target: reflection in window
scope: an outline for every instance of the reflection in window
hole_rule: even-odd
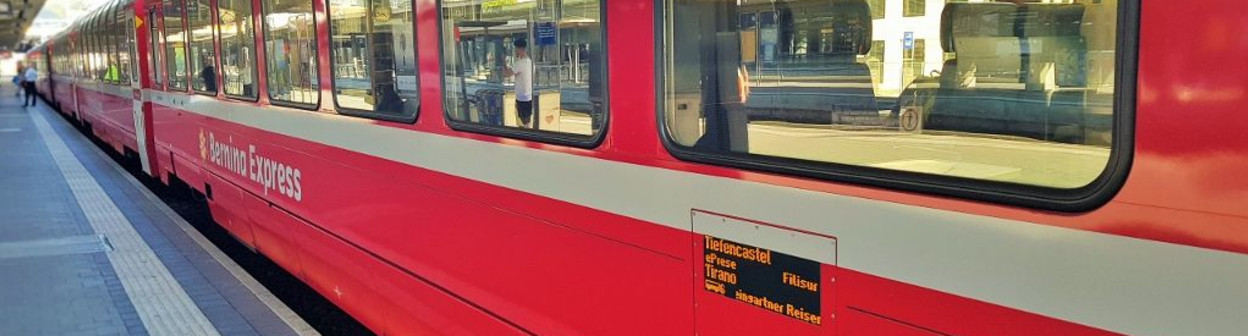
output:
[[[104,22],[102,29],[106,51],[105,66],[102,68],[103,72],[101,75],[107,83],[119,83],[120,74],[118,53],[122,42],[119,35],[121,32],[116,15],[119,11],[117,6],[109,8],[105,13],[103,18]]]
[[[257,98],[255,78],[256,74],[255,59],[255,32],[252,17],[252,4],[250,0],[217,0],[220,35],[221,51],[222,80],[225,94],[247,98]]]
[[[83,71],[83,75],[85,78],[94,79],[94,69],[95,63],[94,56],[95,50],[94,35],[92,31],[94,17],[89,19],[84,25],[82,35],[80,36],[82,47],[81,55]]]
[[[1112,139],[1117,0],[1047,0],[950,2],[940,11],[928,11],[907,21],[919,26],[902,32],[886,18],[872,23],[869,0],[674,0],[669,2],[665,25],[665,119],[671,140],[689,150],[765,160],[772,157],[831,163],[1067,189],[1087,186],[1103,172],[1109,158]],[[742,24],[749,15],[758,15],[757,25]],[[768,17],[775,18],[774,29],[767,26]]]
[[[300,104],[317,104],[319,94],[319,86],[317,69],[316,38],[312,2],[305,0],[263,0],[265,26],[266,30],[264,34],[267,60],[268,88],[271,100]]]
[[[605,55],[602,42],[603,32],[600,0],[540,0],[529,2],[498,3],[457,0],[443,0],[443,62],[446,87],[446,111],[453,120],[485,125],[527,128],[580,135],[593,135],[599,131],[605,118]]]
[[[872,76],[873,87],[878,86],[883,80],[884,58],[886,47],[885,42],[880,40],[871,41],[871,49],[865,56],[864,62],[866,63]]]
[[[182,0],[165,0],[162,6],[164,11],[165,51],[166,70],[168,77],[168,88],[172,90],[187,90],[187,76],[188,78],[186,59],[187,37],[184,31],[183,22]]]
[[[213,40],[212,11],[208,0],[187,0],[188,4],[186,11],[187,12],[188,28],[191,32],[190,53],[190,68],[192,72],[192,89],[198,92],[212,94],[217,94],[217,84],[216,57]]]
[[[139,75],[138,72],[137,59],[135,55],[137,45],[134,15],[132,11],[126,10],[120,12],[123,19],[120,27],[125,41],[123,45],[122,68],[124,71],[122,83],[127,85],[131,84],[132,79],[137,79]]]
[[[149,78],[155,85],[159,89],[164,80],[162,70],[164,66],[161,57],[160,46],[163,39],[163,34],[159,28],[158,22],[160,13],[151,12],[147,18],[149,30],[149,58],[147,59],[149,67],[152,71],[149,72]]]
[[[105,75],[107,66],[109,63],[109,52],[106,28],[107,20],[105,19],[106,14],[102,13],[97,16],[93,26],[94,32],[94,38],[96,49],[94,57],[95,60],[92,77],[103,82],[106,79]]]
[[[106,28],[107,21],[103,12],[97,17],[93,26],[95,36],[94,40],[96,44],[95,61],[93,72],[93,78],[102,81],[106,81],[106,69],[109,63],[109,51]]]
[[[75,63],[75,78],[89,79],[90,73],[89,71],[90,67],[88,58],[90,53],[89,47],[90,43],[89,34],[84,31],[80,30],[76,39],[71,37],[73,48],[76,55],[73,55]],[[80,29],[85,29],[90,26],[88,21],[84,27],[80,27]]]
[[[926,39],[913,39],[907,42],[903,40],[902,53],[902,58],[903,62],[902,66],[904,83],[910,83],[923,74],[926,64]]]
[[[332,2],[330,9],[335,100],[340,108],[356,111],[369,112],[398,117],[414,117],[419,96],[412,7],[408,0],[345,0]]]
[[[95,59],[99,52],[99,44],[96,44],[95,17],[91,17],[91,21],[87,21],[86,28],[86,33],[82,40],[86,46],[86,50],[82,56],[84,56],[84,62],[81,63],[85,68],[86,76],[93,80],[100,79],[96,75],[95,67],[100,65],[100,60]]]

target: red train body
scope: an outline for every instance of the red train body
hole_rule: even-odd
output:
[[[242,52],[256,58],[250,83],[241,84],[255,99],[169,87],[170,82],[194,82],[197,73],[182,67],[182,78],[169,74],[170,45],[168,7],[182,1],[124,0],[79,23],[29,54],[40,62],[39,93],[118,151],[139,157],[146,172],[165,182],[176,178],[208,196],[213,218],[242,242],[262,252],[379,334],[706,335],[1232,335],[1248,329],[1248,206],[1248,180],[1240,175],[1248,165],[1248,119],[1233,110],[1248,103],[1248,67],[1235,65],[1248,58],[1248,27],[1240,24],[1247,8],[1235,1],[1115,1],[1119,61],[1116,105],[1115,152],[1120,168],[1102,196],[1079,207],[1050,206],[927,189],[713,163],[676,155],[665,135],[663,67],[671,40],[663,38],[668,1],[603,1],[601,7],[609,118],[592,142],[545,141],[542,133],[481,132],[458,125],[447,104],[453,91],[442,51],[447,41],[476,33],[441,23],[455,14],[448,0],[410,3],[416,81],[397,84],[418,88],[414,118],[370,118],[343,111],[345,76],[330,53],[346,44],[331,36],[332,1],[309,1],[316,41],[312,93],[319,98],[306,107],[272,101],[270,68],[286,66],[269,59],[264,33]],[[742,252],[754,247],[767,258],[813,268],[814,278],[791,279],[786,269],[762,268],[788,274],[768,285],[745,283],[716,259],[759,260]],[[91,37],[103,27],[115,28],[106,46],[131,46],[133,56],[93,54]],[[218,1],[212,1],[212,47],[219,56],[225,51]],[[261,8],[271,1],[254,0],[251,21],[274,24]],[[774,291],[787,284],[806,290],[768,298],[748,290]],[[389,7],[366,15],[376,21],[404,14]],[[215,67],[230,68],[231,57],[217,57]],[[233,85],[217,74],[211,88]],[[748,289],[723,293],[724,283]],[[371,104],[382,105],[382,94],[370,94]],[[1069,1],[1090,7],[1102,1]],[[487,0],[479,13],[494,11]]]

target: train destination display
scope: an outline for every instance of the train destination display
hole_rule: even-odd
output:
[[[723,295],[729,298],[812,324],[821,326],[820,293],[820,263],[801,258],[706,235],[704,239],[704,276],[705,290]]]

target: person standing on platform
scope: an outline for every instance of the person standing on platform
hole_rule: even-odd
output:
[[[533,107],[532,103],[533,93],[533,65],[532,61],[527,54],[527,42],[523,39],[516,39],[513,44],[515,48],[515,60],[512,68],[505,69],[508,76],[514,76],[515,90],[515,107],[521,122],[521,127],[533,127],[529,124],[533,114]]]
[[[23,87],[26,95],[23,106],[35,106],[36,100],[35,80],[39,77],[34,65],[29,65],[26,69],[23,76]]]

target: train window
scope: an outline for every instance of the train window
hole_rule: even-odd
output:
[[[78,63],[80,59],[81,47],[80,40],[81,36],[78,34],[69,33],[65,40],[69,47],[70,52],[67,56],[67,64],[69,75],[72,76],[74,81],[81,79],[80,73],[81,69]]]
[[[163,24],[164,32],[166,71],[168,78],[167,89],[182,91],[187,89],[188,68],[187,63],[187,35],[185,35],[183,5],[182,0],[165,0],[162,6],[164,14]]]
[[[78,69],[76,65],[77,55],[77,46],[73,38],[69,33],[63,39],[61,43],[64,43],[66,47],[66,53],[62,55],[62,59],[63,75],[71,77],[71,81],[77,78]]]
[[[414,14],[409,0],[348,0],[332,2],[330,6],[332,71],[334,75],[334,98],[337,105],[344,113],[397,121],[411,122],[415,119],[419,97],[418,75],[415,48]]]
[[[80,47],[78,50],[79,54],[78,56],[81,63],[80,74],[79,78],[87,79],[91,79],[91,63],[92,45],[93,45],[89,27],[91,24],[90,18],[87,18],[79,29],[78,33],[78,43]]]
[[[223,90],[226,95],[243,98],[253,99],[257,98],[255,55],[255,30],[253,22],[253,8],[250,0],[217,0],[218,7],[219,33],[221,43],[221,58]]]
[[[490,3],[444,0],[442,4],[442,47],[446,113],[453,126],[488,132],[502,132],[506,135],[529,136],[583,145],[594,143],[606,120],[606,82],[602,0],[507,2]]]
[[[91,39],[88,29],[90,22],[88,21],[80,28],[77,43],[78,41],[78,57],[80,68],[77,70],[80,71],[78,78],[89,79],[91,71],[90,57],[91,53]]]
[[[873,0],[670,0],[665,3],[661,105],[665,136],[672,150],[681,158],[842,180],[961,195],[1002,201],[1057,209],[1097,192],[1111,167],[1121,113],[1115,111],[1119,1],[1062,0],[950,1],[938,10],[907,10],[920,18],[907,18],[907,30],[888,20],[871,20]],[[758,14],[758,25],[745,27],[737,17]],[[924,7],[925,1],[905,1],[905,8]]]
[[[283,102],[313,108],[319,101],[319,82],[315,19],[312,2],[305,0],[263,0],[264,22],[266,28],[264,33],[267,62],[267,82],[270,99],[275,102]]]
[[[136,44],[134,34],[135,32],[132,8],[128,8],[124,5],[119,5],[116,16],[117,36],[120,41],[118,45],[119,74],[118,79],[120,84],[129,86],[136,74],[134,59],[134,51]]]
[[[218,92],[217,85],[216,54],[214,46],[212,19],[212,11],[208,0],[188,0],[186,9],[190,42],[189,62],[191,73],[191,87],[194,91],[205,94],[214,95]]]
[[[92,32],[95,44],[93,73],[92,75],[93,79],[101,81],[105,80],[103,74],[108,62],[108,49],[106,45],[105,35],[103,29],[105,21],[102,15],[97,15],[93,23]]]
[[[76,35],[78,36],[71,35],[71,48],[74,54],[70,55],[73,74],[76,80],[80,80],[83,79],[83,56],[84,51],[83,39],[81,35]]]
[[[163,32],[160,28],[160,15],[154,10],[149,12],[147,20],[147,25],[149,29],[149,54],[148,63],[150,71],[149,76],[155,88],[161,88],[164,80],[163,75],[164,64],[162,60],[162,46],[164,42],[164,36]]]
[[[92,50],[89,59],[91,60],[90,75],[93,80],[103,80],[101,74],[105,56],[102,40],[102,34],[100,33],[102,20],[100,19],[100,15],[96,15],[92,19],[89,29]]]
[[[96,44],[97,53],[94,77],[100,81],[108,81],[105,75],[107,67],[110,63],[110,52],[109,41],[106,29],[107,23],[106,14],[103,13],[97,16],[94,28],[94,32]]]
[[[89,18],[80,29],[78,39],[79,46],[78,53],[79,51],[80,70],[79,78],[88,79],[90,78],[91,61],[92,41],[89,30],[90,23]]]
[[[89,54],[88,45],[88,40],[85,32],[79,31],[79,35],[76,37],[74,46],[75,54],[75,66],[76,78],[81,79],[89,79],[87,58]]]
[[[119,37],[119,21],[116,17],[118,6],[113,6],[104,12],[104,24],[102,30],[105,39],[106,55],[106,63],[101,76],[104,78],[105,82],[115,84],[120,82],[120,70],[119,49],[123,48],[121,39]]]
[[[97,52],[96,62],[93,75],[97,80],[106,82],[107,78],[105,75],[107,67],[111,62],[110,58],[111,54],[109,45],[110,43],[107,31],[108,22],[106,13],[102,12],[96,18],[94,26],[94,30]]]

